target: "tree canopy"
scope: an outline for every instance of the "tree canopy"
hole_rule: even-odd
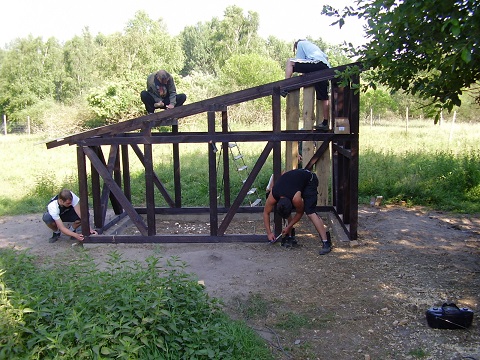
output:
[[[430,99],[437,111],[444,109],[452,110],[454,106],[460,106],[462,91],[469,90],[475,92],[476,100],[480,104],[480,94],[478,84],[480,77],[480,3],[476,0],[445,0],[440,2],[432,0],[356,0],[356,6],[349,6],[340,11],[330,6],[325,6],[322,13],[338,18],[333,24],[343,25],[348,17],[354,16],[366,20],[365,28],[367,43],[354,50],[354,55],[362,62],[365,69],[375,69],[375,81],[385,85],[393,91],[401,90],[424,99]]]

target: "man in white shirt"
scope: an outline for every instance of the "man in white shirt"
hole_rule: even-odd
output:
[[[81,213],[79,201],[79,197],[69,190],[63,189],[59,194],[52,198],[47,206],[47,210],[44,214],[42,219],[49,228],[53,231],[53,235],[49,240],[50,244],[56,242],[62,233],[81,242],[84,238],[83,234],[76,232],[80,230],[81,218]],[[69,222],[73,224],[68,229],[63,222]],[[90,234],[96,234],[98,233],[90,228]]]

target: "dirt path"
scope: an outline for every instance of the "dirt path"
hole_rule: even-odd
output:
[[[456,216],[417,208],[409,209],[398,207],[362,207],[359,212],[359,238],[357,243],[351,244],[334,240],[335,247],[331,255],[318,256],[319,243],[308,221],[304,219],[297,228],[299,247],[289,251],[276,244],[172,244],[108,245],[86,244],[84,248],[101,264],[114,249],[126,259],[143,261],[147,256],[154,255],[167,259],[176,255],[188,265],[187,270],[203,280],[209,293],[224,300],[226,309],[232,316],[244,319],[270,342],[277,359],[453,359],[480,359],[480,328],[477,312],[480,308],[480,220],[478,216]],[[71,246],[72,241],[64,236],[55,244],[48,244],[47,239],[51,234],[41,221],[40,214],[0,218],[0,247],[29,248],[41,258],[75,256],[76,252]],[[475,311],[473,325],[467,330],[441,330],[428,328],[425,318],[425,310],[448,300]]]

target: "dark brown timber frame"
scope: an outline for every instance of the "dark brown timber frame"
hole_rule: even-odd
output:
[[[316,208],[320,212],[331,212],[336,216],[350,240],[357,239],[358,203],[359,95],[347,87],[341,88],[336,85],[335,74],[345,69],[347,65],[262,85],[115,124],[94,129],[46,143],[48,149],[64,145],[76,145],[81,210],[82,214],[89,214],[89,179],[87,175],[87,158],[91,164],[90,179],[94,226],[100,235],[88,236],[89,217],[82,217],[82,226],[87,243],[202,242],[257,242],[266,240],[266,235],[226,234],[228,227],[236,213],[257,213],[260,220],[263,207],[240,206],[272,151],[274,177],[278,179],[282,170],[281,143],[285,141],[319,141],[323,142],[306,166],[311,169],[324,152],[332,148],[332,205]],[[231,201],[230,197],[229,166],[225,166],[224,183],[225,201],[223,206],[219,206],[217,200],[217,183],[216,156],[213,146],[208,146],[209,186],[209,207],[182,208],[181,193],[179,144],[184,143],[222,144],[226,148],[230,142],[267,142],[237,196]],[[333,85],[333,122],[336,117],[348,117],[350,121],[350,134],[323,133],[299,130],[281,130],[281,92],[299,89],[324,80],[331,80]],[[272,131],[250,131],[228,132],[228,107],[243,102],[250,101],[271,95],[272,103]],[[188,214],[210,214],[210,235],[156,235],[156,214],[171,214],[180,216]],[[152,149],[155,144],[172,144],[175,184],[173,198],[154,171]],[[135,207],[131,201],[129,157],[130,146],[145,168],[145,207]],[[178,132],[178,122],[183,118],[201,113],[207,113],[208,132]],[[127,215],[141,235],[107,235],[106,231]],[[172,133],[153,133],[152,129],[159,126],[172,126]],[[168,207],[155,207],[156,190],[160,193]],[[106,224],[106,216],[109,203],[117,216]],[[216,113],[221,113],[222,132],[215,131]],[[275,220],[275,234],[281,233],[281,221]],[[108,146],[110,150],[107,159],[101,149]],[[227,155],[223,157],[226,165],[229,160]]]

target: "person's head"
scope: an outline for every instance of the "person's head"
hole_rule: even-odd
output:
[[[63,189],[58,195],[58,201],[60,205],[67,207],[71,206],[73,199],[73,197],[71,191],[67,189]]]
[[[277,212],[283,219],[287,219],[291,214],[293,206],[291,200],[287,198],[283,197],[278,200],[276,207],[277,211]]]
[[[165,86],[171,77],[169,73],[164,70],[159,70],[155,75],[155,85],[158,86],[163,84]]]

